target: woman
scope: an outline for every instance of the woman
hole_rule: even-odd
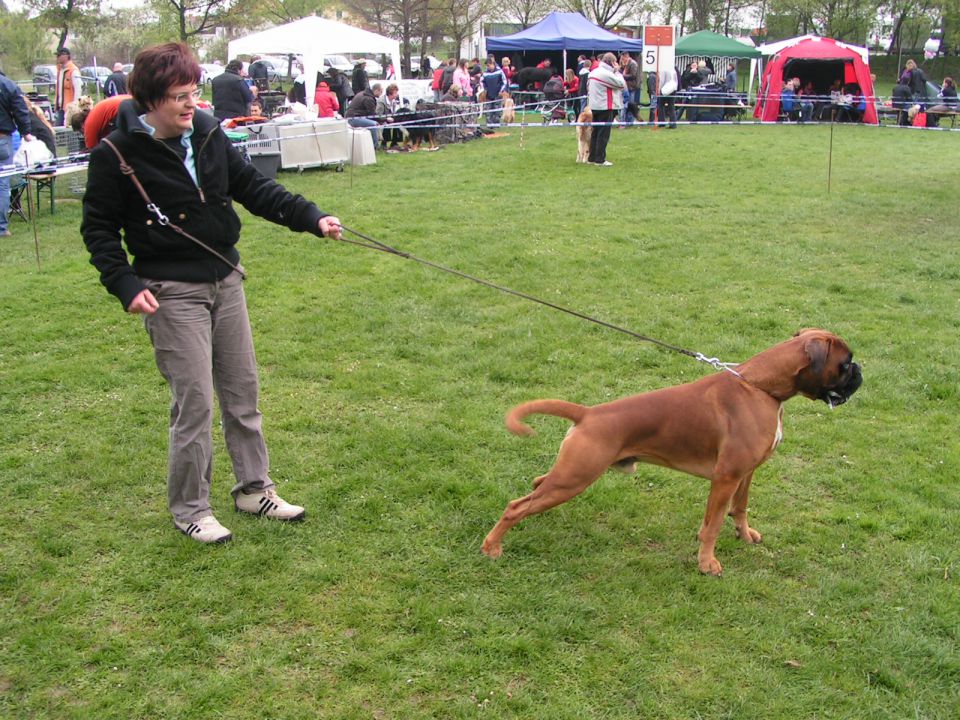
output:
[[[319,82],[315,90],[314,103],[317,107],[318,115],[319,118],[334,118],[341,108],[337,95],[330,88],[326,82]]]
[[[937,100],[936,104],[927,110],[928,122],[928,126],[938,126],[942,115],[957,112],[958,106],[958,95],[955,81],[950,76],[944,78]],[[36,129],[36,122],[34,126]]]
[[[453,84],[461,86],[461,96],[464,101],[469,100],[472,96],[472,86],[470,74],[467,68],[467,60],[461,59],[453,74]]]
[[[386,123],[391,126],[394,122],[394,116],[400,108],[399,90],[397,84],[392,83],[387,86],[385,93],[377,99],[376,110],[376,115],[385,119]],[[400,127],[386,127],[382,133],[382,148],[387,152],[393,154],[401,151],[399,146],[403,139],[403,133]]]
[[[606,149],[611,132],[611,122],[618,116],[623,104],[623,91],[626,87],[626,83],[617,65],[616,56],[610,51],[603,55],[598,67],[590,72],[588,86],[588,103],[594,117],[594,124],[591,136],[588,162],[596,165],[611,166],[613,163],[606,160]]]
[[[922,69],[917,66],[916,62],[912,59],[908,59],[903,72],[900,78],[900,83],[910,86],[914,101],[923,101],[927,95],[927,78]]]
[[[133,98],[119,105],[116,130],[91,151],[81,233],[103,283],[129,313],[142,314],[158,367],[171,389],[168,476],[168,504],[176,528],[198,543],[226,542],[233,535],[214,518],[209,501],[212,465],[212,429],[214,393],[219,397],[221,422],[237,481],[232,491],[236,510],[280,520],[301,520],[306,511],[279,498],[268,474],[268,459],[258,407],[258,377],[236,243],[242,226],[232,204],[236,200],[252,213],[292,229],[340,239],[340,220],[319,210],[313,203],[293,195],[246,163],[211,116],[196,112],[200,68],[189,47],[179,42],[149,47],[138,54],[128,85]],[[129,177],[120,170],[123,162],[135,173]]]
[[[501,68],[506,78],[508,86],[513,83],[513,78],[516,73],[516,68],[512,64],[510,58],[505,56],[501,61]]]

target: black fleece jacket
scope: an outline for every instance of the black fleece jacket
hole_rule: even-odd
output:
[[[299,195],[294,195],[274,181],[263,176],[239,154],[213,117],[197,111],[191,140],[199,186],[195,184],[177,152],[162,141],[153,138],[140,121],[137,105],[130,99],[120,104],[116,130],[108,136],[132,167],[151,200],[173,222],[236,265],[240,260],[235,245],[239,238],[241,223],[231,204],[234,199],[252,213],[295,231],[318,233],[318,221],[327,214]],[[233,270],[213,255],[159,222],[156,215],[149,211],[130,178],[120,173],[118,157],[102,142],[91,152],[83,204],[82,237],[104,285],[126,308],[145,287],[140,278],[194,282],[212,282],[225,278]],[[133,258],[132,266],[121,242],[121,231],[126,248]]]

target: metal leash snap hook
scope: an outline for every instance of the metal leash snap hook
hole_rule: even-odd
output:
[[[147,209],[152,212],[156,215],[158,219],[158,223],[163,226],[168,225],[169,221],[168,217],[164,215],[157,205],[153,203],[147,204]]]

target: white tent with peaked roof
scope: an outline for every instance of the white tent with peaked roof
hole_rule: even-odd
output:
[[[311,16],[231,41],[228,46],[228,59],[232,59],[241,54],[269,54],[280,55],[293,54],[302,56],[308,103],[312,101],[316,84],[317,73],[324,70],[323,59],[325,55],[352,53],[386,54],[391,57],[396,74],[396,81],[400,80],[400,48],[397,40],[328,19]]]

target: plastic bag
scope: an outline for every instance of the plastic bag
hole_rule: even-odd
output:
[[[24,140],[15,154],[13,159],[14,165],[31,166],[41,163],[46,163],[51,161],[55,158],[47,146],[39,139],[28,140]]]

